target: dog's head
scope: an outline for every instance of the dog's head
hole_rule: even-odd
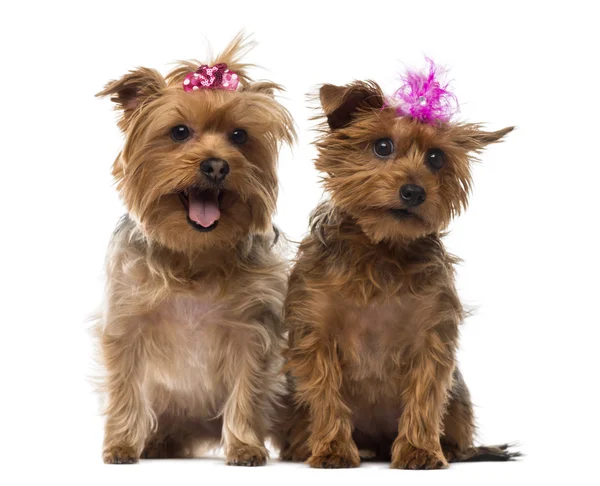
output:
[[[148,238],[176,251],[189,252],[210,248],[232,246],[249,233],[265,233],[271,231],[271,218],[275,208],[277,196],[276,160],[280,142],[292,143],[294,136],[293,122],[287,110],[275,100],[274,93],[281,88],[272,82],[252,82],[239,59],[250,46],[239,36],[208,66],[195,62],[183,63],[165,78],[153,69],[140,68],[109,84],[98,96],[110,95],[122,113],[119,125],[126,137],[124,148],[113,166],[113,173],[120,193],[132,218],[137,221]]]
[[[396,108],[389,106],[379,86],[373,82],[355,82],[345,86],[323,85],[320,90],[320,100],[327,122],[323,127],[323,135],[317,143],[319,153],[315,167],[324,174],[324,183],[334,205],[355,219],[365,234],[374,242],[413,239],[445,229],[452,218],[465,208],[471,185],[470,165],[476,155],[488,144],[497,142],[514,128],[510,127],[494,132],[483,132],[479,125],[447,122],[428,124],[410,116],[399,116]]]

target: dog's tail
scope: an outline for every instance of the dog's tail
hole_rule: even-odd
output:
[[[490,446],[474,446],[462,451],[452,450],[452,449],[445,451],[449,462],[471,462],[510,461],[522,457],[522,452],[510,450],[516,445],[514,444],[500,444],[502,445]]]

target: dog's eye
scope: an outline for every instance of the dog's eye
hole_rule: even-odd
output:
[[[392,154],[394,150],[394,146],[392,140],[388,138],[383,138],[376,141],[373,146],[373,150],[375,154],[379,157],[387,157]]]
[[[179,125],[172,128],[170,134],[171,132],[171,136],[174,141],[180,142],[184,141],[190,137],[190,131],[188,127],[184,125]]]
[[[231,135],[231,140],[233,144],[240,145],[244,144],[247,140],[248,136],[246,131],[242,129],[238,128],[233,131]]]
[[[433,171],[437,171],[441,169],[445,162],[445,155],[441,150],[436,148],[432,148],[427,151],[425,158],[425,162],[428,167]]]

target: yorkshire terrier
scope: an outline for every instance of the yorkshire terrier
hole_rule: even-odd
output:
[[[458,259],[446,252],[441,238],[452,217],[465,209],[471,184],[470,164],[486,145],[500,141],[513,127],[493,132],[483,131],[479,125],[451,121],[456,102],[432,62],[428,72],[406,74],[404,86],[388,99],[375,82],[355,82],[344,86],[322,85],[319,96],[325,117],[315,167],[324,174],[324,185],[331,198],[318,206],[312,215],[309,235],[302,242],[290,278],[284,313],[289,335],[289,348],[285,368],[289,374],[295,405],[281,459],[303,461],[316,468],[358,467],[361,457],[388,460],[395,469],[434,469],[447,467],[449,462],[472,460],[508,460],[515,456],[506,446],[482,447],[474,446],[474,415],[469,393],[456,363],[459,326],[465,314],[455,289],[453,268]]]
[[[276,164],[281,142],[292,143],[295,136],[291,115],[273,96],[281,88],[273,82],[250,80],[240,59],[251,46],[240,34],[209,65],[186,61],[165,77],[152,69],[140,68],[107,85],[97,96],[109,96],[123,114],[118,123],[125,135],[125,145],[113,165],[113,175],[127,212],[112,237],[107,259],[106,304],[97,327],[106,375],[104,386],[107,397],[105,435],[103,453],[104,463],[134,463],[140,458],[190,457],[198,446],[223,445],[228,465],[263,466],[268,456],[264,441],[273,426],[274,412],[283,389],[281,373],[284,332],[282,313],[287,277],[286,264],[273,248],[278,234],[271,223],[278,191]]]

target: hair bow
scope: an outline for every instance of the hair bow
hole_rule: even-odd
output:
[[[227,64],[220,63],[213,66],[203,65],[199,67],[196,71],[188,74],[183,81],[183,87],[186,92],[202,89],[220,89],[224,90],[235,91],[238,86],[239,78],[237,74],[227,68]]]
[[[430,68],[427,72],[409,71],[402,77],[403,84],[387,101],[386,106],[395,106],[397,116],[408,116],[426,124],[435,124],[439,122],[447,122],[458,112],[458,104],[455,95],[448,89],[449,83],[443,81],[444,70],[438,68],[431,59],[426,58]]]

